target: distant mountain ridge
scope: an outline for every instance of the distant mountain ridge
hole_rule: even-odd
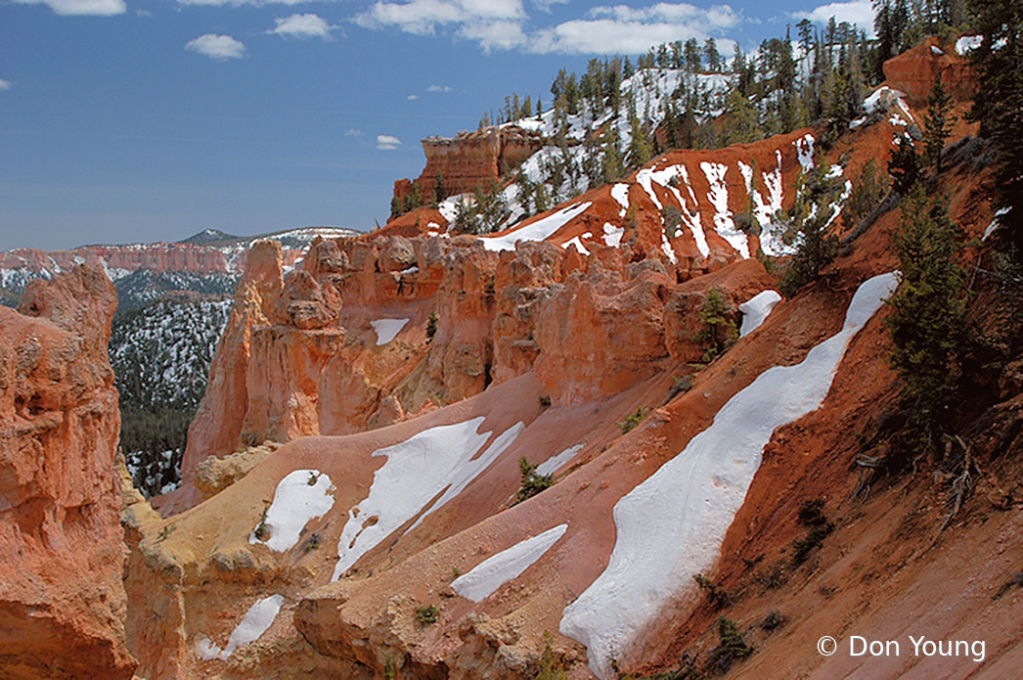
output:
[[[315,237],[336,238],[360,234],[352,229],[333,227],[305,227],[252,236],[236,236],[214,229],[207,229],[179,242],[136,243],[117,245],[87,245],[68,250],[46,251],[24,247],[0,252],[0,303],[16,305],[29,280],[39,278],[50,280],[57,274],[83,263],[102,268],[118,289],[120,312],[136,309],[174,292],[191,292],[225,297],[232,293],[245,266],[245,254],[250,244],[259,239],[272,239],[282,242],[285,267],[291,269],[298,263]]]

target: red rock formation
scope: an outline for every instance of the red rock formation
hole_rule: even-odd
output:
[[[102,272],[83,265],[48,282],[31,281],[18,312],[0,306],[0,560],[5,572],[0,582],[0,675],[11,678],[131,678],[136,664],[124,645],[125,592],[122,584],[123,544],[119,519],[121,495],[113,464],[121,420],[106,348],[117,300],[113,286]]]
[[[209,455],[223,456],[234,451],[241,441],[242,427],[247,410],[248,394],[246,385],[252,326],[268,323],[283,288],[280,243],[273,241],[258,241],[249,249],[247,270],[236,290],[231,314],[211,364],[208,388],[189,430],[188,444],[182,461],[182,477],[185,482],[183,493],[193,500],[197,499],[190,485],[196,466]]]
[[[891,87],[906,93],[909,104],[915,108],[924,108],[936,77],[940,72],[945,89],[957,100],[964,101],[972,97],[976,84],[972,65],[968,59],[956,53],[953,44],[942,47],[938,39],[931,37],[884,64],[883,68],[887,84]]]
[[[432,137],[422,140],[423,149],[427,159],[427,164],[419,178],[415,181],[422,205],[429,204],[435,199],[437,176],[441,177],[446,195],[454,195],[474,191],[477,186],[487,187],[492,182],[500,179],[540,148],[541,142],[539,133],[524,130],[515,126],[490,127],[471,133],[460,133],[454,138]],[[410,180],[397,180],[394,187],[394,196],[399,202],[413,194],[414,186]]]

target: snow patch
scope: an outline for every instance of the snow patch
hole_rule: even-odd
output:
[[[747,301],[739,305],[738,309],[743,316],[740,328],[740,337],[744,337],[760,326],[766,319],[773,309],[782,298],[778,292],[773,290],[765,290]]]
[[[561,467],[575,457],[575,455],[585,447],[585,443],[580,443],[563,451],[540,464],[536,469],[536,473],[540,475],[551,475]]]
[[[797,151],[798,160],[802,168],[802,172],[805,174],[812,170],[814,166],[813,158],[815,138],[811,134],[807,134],[797,139],[793,143]]]
[[[661,237],[662,242],[661,244],[661,248],[669,260],[673,265],[678,263],[677,257],[672,246],[667,237],[662,230]]]
[[[333,485],[328,475],[314,469],[300,469],[290,473],[278,483],[272,503],[266,513],[265,526],[269,533],[269,539],[263,542],[257,538],[255,530],[249,537],[250,544],[260,543],[277,552],[289,551],[298,541],[302,530],[308,522],[325,514],[334,506]]]
[[[842,331],[813,348],[799,365],[772,367],[727,402],[716,415],[711,426],[694,437],[683,451],[616,503],[614,517],[617,538],[610,561],[601,575],[564,611],[559,631],[586,646],[592,672],[605,680],[611,677],[611,658],[621,659],[639,632],[649,625],[667,602],[692,585],[693,575],[710,569],[719,557],[721,542],[741,505],[761,460],[763,449],[777,428],[817,409],[828,394],[835,372],[851,339],[867,322],[899,284],[897,272],[871,278],[860,286],[849,307]]]
[[[986,242],[989,237],[999,228],[1002,226],[1000,218],[1009,213],[1012,207],[1006,207],[998,210],[995,214],[991,222],[986,229],[982,237],[982,242]]]
[[[435,427],[422,431],[404,442],[372,452],[372,457],[387,457],[386,463],[376,471],[368,496],[350,511],[338,543],[339,560],[335,567],[332,580],[337,580],[365,554],[403,525],[419,515],[419,520],[408,529],[413,529],[427,517],[460,493],[502,453],[508,448],[525,426],[520,422],[497,437],[484,453],[474,458],[490,437],[491,432],[478,432],[486,419],[481,416],[462,423]]]
[[[386,318],[370,321],[370,324],[376,333],[377,337],[376,345],[381,346],[390,343],[409,321],[409,318]]]
[[[945,55],[944,54],[944,53],[941,49],[937,47],[932,45],[930,48],[932,55],[939,56]]]
[[[581,236],[576,236],[562,244],[562,248],[567,250],[568,246],[574,246],[578,252],[587,257],[590,253],[582,243],[581,238],[588,238],[592,237],[592,232],[587,232]]]
[[[626,214],[629,207],[629,184],[617,183],[611,187],[611,196],[622,206],[618,217],[624,217]]]
[[[531,538],[522,541],[511,547],[492,556],[452,582],[452,588],[462,596],[475,602],[480,602],[505,583],[516,578],[548,551],[567,531],[568,524],[561,524]]]
[[[624,227],[617,227],[609,223],[605,223],[603,226],[604,233],[603,238],[606,245],[612,247],[619,247],[625,230]]]
[[[515,249],[515,244],[520,241],[541,241],[551,236],[570,221],[584,212],[590,207],[591,202],[583,202],[566,207],[553,214],[534,222],[503,236],[497,237],[486,237],[481,239],[485,248],[491,251],[506,251]]]
[[[226,660],[238,649],[248,645],[257,640],[272,624],[279,612],[284,600],[284,596],[276,594],[257,601],[252,605],[243,618],[230,635],[227,646],[222,650],[206,636],[200,635],[196,640],[195,650],[198,657],[203,660],[221,659]]]
[[[958,39],[955,45],[955,51],[960,55],[967,55],[982,44],[983,40],[983,36],[972,35],[974,36],[964,36]]]
[[[715,226],[715,231],[731,245],[744,259],[748,259],[750,256],[747,236],[736,228],[730,211],[728,207],[728,194],[725,179],[728,169],[726,165],[707,162],[701,162],[700,166],[704,173],[710,185],[708,200],[717,209],[713,219]]]

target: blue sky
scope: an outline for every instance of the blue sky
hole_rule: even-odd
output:
[[[824,5],[807,0],[705,4],[632,2],[615,5],[567,0],[395,0],[391,2],[223,0],[0,0],[0,250],[17,247],[68,248],[83,244],[178,240],[208,227],[245,235],[310,225],[346,226],[366,230],[386,220],[393,181],[418,175],[425,161],[419,139],[476,127],[485,110],[498,109],[512,91],[550,103],[549,85],[561,66],[581,73],[592,56],[640,53],[663,40],[714,37],[750,48],[806,15],[823,21],[829,16],[868,24],[869,0]]]

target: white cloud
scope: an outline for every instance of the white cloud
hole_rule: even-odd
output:
[[[0,91],[3,91],[11,89],[11,82],[3,79],[0,79]]]
[[[538,32],[530,37],[526,50],[539,53],[600,54],[616,53],[639,54],[660,43],[695,38],[701,41],[735,27],[744,21],[743,15],[726,4],[703,8],[686,3],[661,3],[646,8],[634,8],[624,5],[595,7],[589,11],[587,19],[572,20]]]
[[[279,4],[288,6],[302,4],[310,0],[177,0],[179,5],[203,6],[220,6],[229,5],[237,7],[244,5],[262,6],[272,4]]]
[[[432,92],[449,92],[453,89],[449,86],[430,85],[427,89],[427,91]]]
[[[403,143],[396,137],[388,135],[377,135],[377,148],[381,150],[393,150]]]
[[[345,136],[349,136],[356,137],[362,136],[363,132],[359,129],[346,129],[344,133]]]
[[[246,49],[243,43],[228,35],[205,34],[185,44],[185,49],[220,60],[224,60],[243,57]]]
[[[542,11],[549,13],[551,5],[560,4],[567,4],[570,0],[532,0],[532,5]]]
[[[420,98],[417,96],[418,95],[412,94],[407,97],[408,100],[417,100]]]
[[[873,25],[874,15],[871,0],[852,0],[848,2],[836,2],[819,6],[809,12],[795,12],[790,15],[796,19],[809,19],[815,23],[826,24],[831,17],[835,17],[836,23],[847,22],[867,31],[868,35],[872,37],[874,33]]]
[[[332,40],[331,32],[335,27],[328,25],[326,21],[317,15],[309,13],[307,14],[294,14],[285,18],[275,18],[276,28],[266,32],[270,34],[276,34],[286,38],[292,38],[305,39],[317,37],[326,40]]]
[[[593,7],[584,18],[565,22],[539,31],[527,32],[529,19],[523,7],[523,0],[409,0],[405,2],[388,2],[379,0],[366,11],[355,17],[355,22],[364,28],[377,29],[393,27],[405,32],[420,35],[434,35],[445,29],[455,38],[476,41],[485,51],[518,49],[536,53],[600,54],[618,53],[639,54],[660,43],[695,38],[702,41],[709,37],[716,37],[746,21],[741,12],[728,5],[717,5],[705,8],[686,3],[660,2],[649,7],[639,8],[622,5]],[[532,6],[548,12],[552,4],[562,4],[568,0],[531,0]]]
[[[13,0],[20,4],[47,4],[56,14],[64,16],[110,16],[122,14],[128,10],[124,0]]]
[[[455,29],[455,37],[477,41],[487,51],[493,48],[506,49],[523,44],[526,36],[520,24],[528,18],[520,0],[412,0],[400,3],[378,1],[367,10],[355,18],[356,23],[364,28],[377,29],[388,27],[395,27],[404,32],[419,35],[435,35],[439,29],[450,27]]]

